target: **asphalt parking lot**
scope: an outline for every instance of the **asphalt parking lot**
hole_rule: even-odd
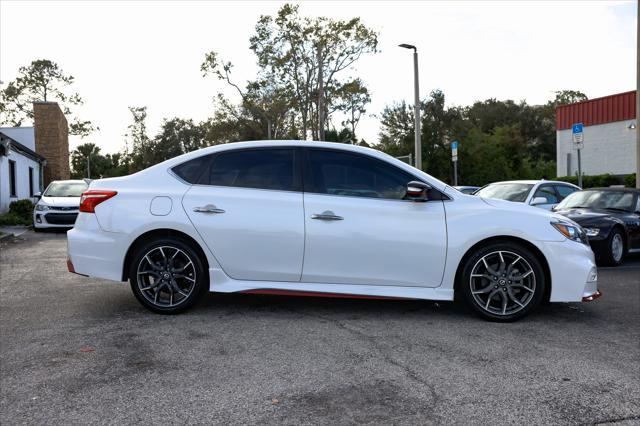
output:
[[[600,270],[600,287],[605,296],[589,304],[555,304],[540,307],[532,316],[513,324],[495,324],[479,320],[459,304],[432,302],[303,298],[245,295],[210,295],[192,311],[179,316],[159,316],[143,310],[126,286],[66,273],[66,234],[36,234],[29,232],[17,239],[0,243],[0,424],[181,423],[233,424],[499,424],[518,423],[549,424],[640,423],[640,258],[630,259],[621,268]]]

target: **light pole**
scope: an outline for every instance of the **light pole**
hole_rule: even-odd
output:
[[[409,49],[413,49],[414,65],[414,99],[415,137],[415,167],[422,170],[421,134],[420,109],[419,84],[418,61],[417,47],[407,44],[400,44],[399,47]]]

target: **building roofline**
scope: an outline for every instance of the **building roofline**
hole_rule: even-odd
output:
[[[556,110],[561,108],[570,107],[574,105],[578,105],[587,103],[616,97],[629,94],[634,93],[637,91],[635,90],[629,90],[631,91],[620,92],[615,94],[589,99],[586,100],[573,103],[560,105],[556,106]]]
[[[29,156],[33,157],[36,161],[41,162],[45,162],[46,158],[34,151],[4,133],[0,130],[0,134],[5,138],[11,141],[10,144],[18,149],[18,151],[21,151]]]

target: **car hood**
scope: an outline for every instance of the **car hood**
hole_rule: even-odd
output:
[[[560,210],[555,213],[557,213],[572,220],[581,225],[590,223],[601,222],[604,220],[609,220],[612,218],[622,218],[627,215],[622,212],[616,212],[604,210],[578,209],[568,209],[566,210]]]
[[[507,210],[513,212],[514,214],[518,214],[530,216],[536,216],[545,217],[550,220],[562,220],[566,221],[567,217],[547,210],[525,204],[526,203],[508,201],[497,199],[477,197],[489,205],[503,210]]]
[[[42,203],[48,205],[62,207],[79,207],[80,203],[80,197],[51,197],[43,196],[41,199]]]

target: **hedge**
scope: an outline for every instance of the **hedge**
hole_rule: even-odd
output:
[[[10,203],[8,213],[0,216],[0,226],[32,225],[34,204],[28,199],[20,200]]]
[[[627,187],[634,188],[635,186],[636,174],[631,174],[623,176],[607,174],[603,174],[601,175],[583,175],[582,180],[582,188],[604,187],[608,187],[612,185],[623,185]],[[577,185],[578,183],[578,176],[565,176],[563,177],[556,177],[557,180],[571,183]]]

